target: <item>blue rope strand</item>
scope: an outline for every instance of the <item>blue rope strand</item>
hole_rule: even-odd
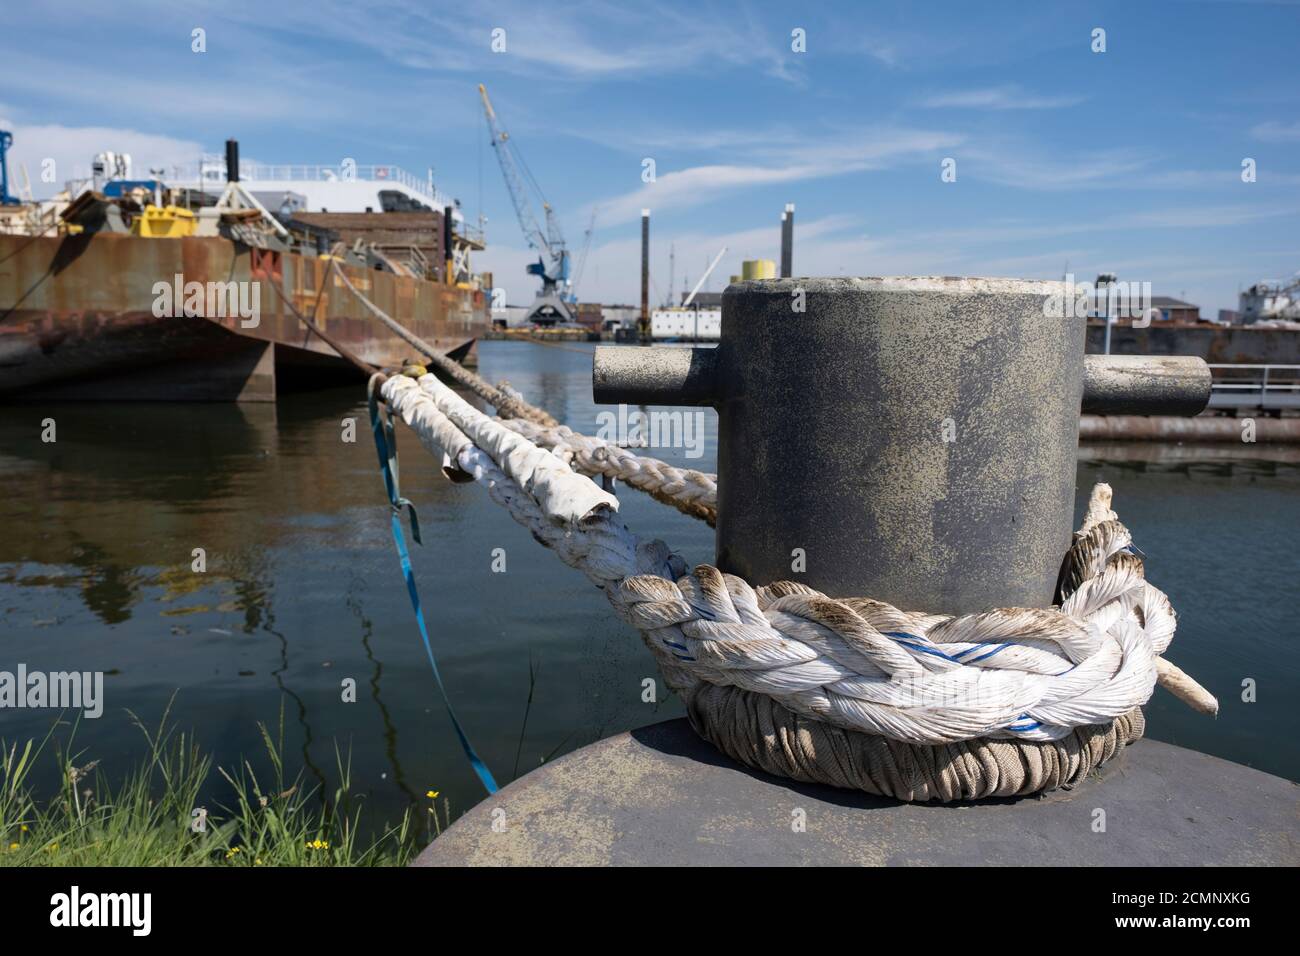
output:
[[[372,378],[369,397],[370,416],[380,465],[391,506],[391,527],[404,578],[428,660],[451,721],[466,757],[489,795],[496,793],[499,788],[489,769],[474,749],[455,713],[441,676],[432,647],[401,523],[401,509],[406,506],[411,523],[413,538],[421,544],[418,520],[413,504],[400,496],[396,466],[396,448],[391,412],[386,423],[382,420],[374,390],[374,380]]]

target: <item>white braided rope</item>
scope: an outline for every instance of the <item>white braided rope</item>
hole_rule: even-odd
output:
[[[553,549],[565,563],[581,570],[603,590],[632,575],[678,576],[685,571],[685,564],[661,542],[643,542],[612,518],[619,501],[595,486],[590,480],[570,471],[559,459],[507,431],[507,439],[493,444],[499,459],[473,443],[443,410],[459,415],[474,430],[487,435],[502,425],[465,403],[433,375],[426,375],[417,382],[403,376],[390,377],[380,389],[390,408],[406,422],[432,452],[444,455],[447,465],[487,486],[490,496],[545,545]],[[524,489],[539,472],[547,474],[549,508]]]
[[[1215,713],[1218,703],[1190,678],[1160,657],[1175,632],[1175,616],[1164,594],[1146,582],[1128,533],[1109,511],[1109,488],[1099,484],[1072,554],[1076,578],[1061,609],[1000,609],[957,617],[909,612],[866,599],[835,600],[790,581],[755,589],[742,580],[702,564],[689,573],[662,542],[644,543],[615,520],[617,500],[592,496],[593,483],[568,471],[576,483],[558,480],[564,463],[471,407],[430,375],[418,382],[393,377],[383,387],[384,397],[427,444],[454,457],[459,468],[486,484],[493,497],[541,541],[603,588],[617,613],[642,631],[670,686],[685,694],[699,681],[766,694],[797,713],[843,728],[916,744],[935,744],[990,737],[1041,741],[1062,739],[1076,727],[1105,723],[1148,701],[1157,679],[1197,709]]]
[[[575,432],[567,426],[546,427],[524,419],[503,420],[502,424],[539,446],[553,451],[580,473],[589,476],[602,476],[621,480],[632,487],[667,500],[684,512],[704,519],[711,525],[716,520],[717,498],[717,480],[715,475],[691,469],[682,469],[655,458],[638,455],[614,443]]]

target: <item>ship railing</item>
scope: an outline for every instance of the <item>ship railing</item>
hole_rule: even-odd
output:
[[[1230,407],[1293,408],[1300,407],[1300,365],[1275,364],[1209,363],[1213,379],[1210,407]]]
[[[435,188],[431,189],[428,180],[417,176],[399,166],[387,164],[374,164],[350,166],[315,164],[269,164],[240,162],[240,179],[254,185],[259,181],[367,181],[396,183],[426,198],[439,209],[452,202]],[[170,170],[173,180],[209,183],[215,185],[224,184],[226,177],[224,161],[174,165]]]
[[[476,226],[472,226],[467,222],[456,223],[455,230],[456,234],[468,241],[480,245],[486,245],[485,234],[485,230]]]

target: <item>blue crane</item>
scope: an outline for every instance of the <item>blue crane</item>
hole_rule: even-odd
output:
[[[8,131],[0,130],[0,205],[19,205],[21,200],[10,194],[7,161],[7,153],[13,142],[13,135]]]
[[[570,259],[554,210],[546,199],[507,132],[501,127],[484,85],[480,84],[479,89],[494,149],[523,233],[530,246],[538,252],[538,261],[527,266],[527,273],[541,277],[542,285],[525,319],[529,323],[548,324],[573,321],[573,295],[569,284]],[[528,182],[539,197],[544,213],[546,228],[544,233],[533,211]]]

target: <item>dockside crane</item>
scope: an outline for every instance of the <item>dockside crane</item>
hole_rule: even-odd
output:
[[[13,142],[12,134],[8,131],[0,130],[0,205],[18,205],[20,200],[9,193],[8,161],[7,154]]]
[[[570,287],[570,301],[577,302],[577,292],[583,276],[597,217],[597,209],[593,208],[590,220],[584,235],[583,246],[577,258],[572,281]]]
[[[529,323],[548,324],[574,321],[569,280],[570,260],[556,216],[509,135],[501,126],[484,85],[480,84],[479,89],[494,149],[523,233],[530,246],[539,252],[538,261],[527,266],[527,272],[540,278],[543,284],[524,320]],[[546,225],[545,233],[534,216],[528,182],[536,192],[543,208]]]

